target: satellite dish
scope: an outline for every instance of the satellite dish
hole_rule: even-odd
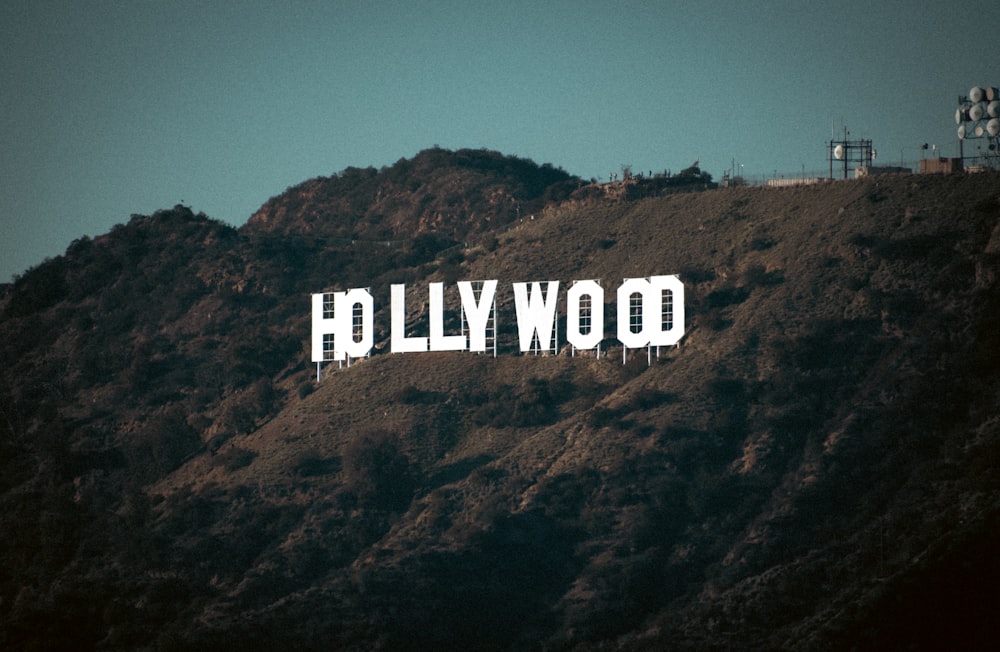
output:
[[[964,116],[962,108],[957,108],[955,114],[955,121],[956,125],[960,125],[963,121]]]
[[[968,98],[971,102],[976,103],[983,101],[985,94],[985,92],[983,88],[975,86],[970,89]]]
[[[966,134],[966,129],[965,125],[960,125],[957,130],[958,137],[960,140],[965,138]]]
[[[974,130],[976,137],[982,137],[985,133],[984,129],[981,125],[977,125]]]
[[[873,160],[875,159],[877,155],[877,151],[873,148],[871,151],[871,157]]]
[[[984,114],[984,109],[982,103],[978,103],[969,108],[968,114],[971,121],[978,121],[982,119]]]
[[[1000,117],[1000,100],[991,100],[988,105],[986,109],[987,113],[990,117],[996,118]]]
[[[1000,100],[1000,90],[996,87],[988,87],[985,89],[986,99],[990,101]]]
[[[842,160],[844,157],[845,149],[843,145],[837,144],[834,149],[834,157],[838,160]]]
[[[1000,118],[993,118],[987,122],[986,129],[987,133],[991,136],[995,137],[1000,135]]]

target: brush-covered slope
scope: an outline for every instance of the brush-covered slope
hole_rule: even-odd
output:
[[[378,170],[374,168],[350,168],[330,177],[320,177],[298,184],[266,202],[248,221],[247,231],[301,235],[306,234],[313,238],[382,240],[387,241],[405,240],[421,233],[436,233],[459,241],[514,221],[523,213],[527,216],[544,206],[546,202],[565,198],[583,182],[548,164],[538,166],[531,161],[486,150],[463,149],[454,152],[436,147],[419,153],[412,159],[401,159],[391,166]]]
[[[903,176],[783,190],[728,189],[626,202],[564,202],[439,256],[433,248],[373,264],[353,250],[248,226],[239,233],[179,209],[134,221],[33,270],[3,294],[3,471],[0,481],[0,641],[9,646],[134,648],[363,649],[861,649],[987,646],[994,640],[1000,565],[994,552],[1000,519],[1000,287],[1000,178],[988,174],[950,177]],[[308,293],[327,287],[373,287],[381,340],[388,326],[388,283],[406,282],[412,298],[434,280],[499,279],[500,356],[465,353],[379,354],[313,382],[308,349]],[[645,351],[604,356],[515,356],[511,281],[601,279],[610,301],[623,277],[679,273],[687,291],[687,337],[648,364]],[[171,287],[196,286],[176,294],[155,281],[170,271]],[[148,295],[147,310],[132,310],[132,296]],[[82,354],[95,339],[107,356]],[[123,321],[109,337],[107,314]],[[414,309],[413,335],[426,327]]]

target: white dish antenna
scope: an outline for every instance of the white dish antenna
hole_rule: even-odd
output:
[[[987,123],[986,130],[989,135],[993,137],[1000,135],[1000,118],[991,118]]]
[[[957,130],[957,134],[959,139],[965,139],[966,135],[966,128],[964,124],[959,126]]]
[[[987,106],[986,110],[988,115],[993,118],[997,118],[1000,117],[1000,100],[991,100]]]
[[[841,160],[844,158],[845,150],[844,146],[837,144],[834,149],[834,156],[837,160]]]
[[[979,86],[975,86],[970,89],[968,97],[969,101],[976,103],[983,101],[985,97],[985,90]]]
[[[978,103],[969,108],[968,113],[970,120],[974,121],[978,121],[982,119],[984,114],[984,109],[982,103]]]

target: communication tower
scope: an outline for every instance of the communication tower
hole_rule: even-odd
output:
[[[847,179],[852,162],[857,167],[870,168],[876,156],[876,152],[872,146],[871,139],[848,140],[849,133],[845,126],[843,140],[830,139],[828,155],[830,167],[830,179],[834,178],[834,161],[843,163],[843,178]]]
[[[985,149],[982,144],[977,146],[977,154],[968,158],[979,161],[985,167],[1000,168],[1000,90],[996,87],[987,87],[973,86],[967,96],[959,96],[955,116],[961,159],[965,162],[965,141],[970,140],[982,140],[985,144]]]

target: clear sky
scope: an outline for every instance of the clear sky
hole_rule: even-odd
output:
[[[55,254],[80,235],[98,236],[136,213],[147,214],[179,203],[240,226],[267,199],[304,180],[355,166],[382,167],[431,146],[486,148],[553,164],[581,177],[605,179],[626,164],[638,171],[680,170],[696,160],[718,180],[734,160],[747,176],[827,171],[827,145],[833,129],[873,140],[880,164],[920,160],[922,143],[936,144],[940,156],[958,155],[954,118],[957,99],[975,85],[1000,85],[1000,52],[995,41],[1000,2],[951,4],[939,1],[735,2],[504,1],[179,1],[5,0],[0,12],[0,283]]]

